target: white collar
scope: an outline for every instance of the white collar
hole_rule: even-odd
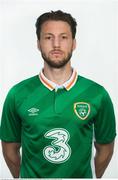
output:
[[[68,79],[64,84],[60,85],[57,84],[46,78],[43,72],[43,69],[42,69],[39,75],[40,80],[43,84],[45,86],[52,91],[53,90],[55,89],[57,92],[57,89],[66,88],[64,89],[69,90],[73,87],[76,82],[77,78],[77,73],[75,69],[73,69],[73,72],[70,78],[69,77],[69,81]]]

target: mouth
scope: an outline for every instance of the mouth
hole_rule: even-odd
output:
[[[54,55],[62,55],[64,53],[62,51],[58,50],[55,50],[51,51],[51,54]]]

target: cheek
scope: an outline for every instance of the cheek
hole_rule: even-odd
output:
[[[61,48],[62,46],[65,50],[69,51],[73,49],[73,43],[70,39],[69,41],[63,42],[61,44]]]
[[[70,53],[73,49],[73,46],[69,44],[64,46],[63,45],[63,50],[66,54]]]
[[[50,47],[49,43],[41,43],[40,48],[41,50],[45,52],[49,52],[51,48]]]

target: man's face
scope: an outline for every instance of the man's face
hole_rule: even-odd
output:
[[[63,21],[54,21],[50,20],[43,23],[41,30],[40,36],[40,40],[38,40],[38,47],[45,62],[50,66],[56,68],[60,68],[67,64],[69,61],[72,55],[72,53],[75,48],[76,44],[75,39],[72,38],[72,33],[69,24]]]

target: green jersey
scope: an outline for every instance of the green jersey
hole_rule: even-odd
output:
[[[92,178],[91,158],[93,137],[94,137],[96,142],[100,144],[104,144],[111,143],[114,139],[116,134],[115,127],[115,120],[113,106],[110,97],[104,88],[98,84],[81,76],[79,76],[74,72],[69,82],[65,83],[63,87],[55,89],[53,84],[40,74],[40,79],[38,75],[23,81],[14,86],[9,92],[5,101],[2,116],[0,135],[2,141],[21,143],[22,151],[22,157],[20,171],[20,177],[23,178]]]

